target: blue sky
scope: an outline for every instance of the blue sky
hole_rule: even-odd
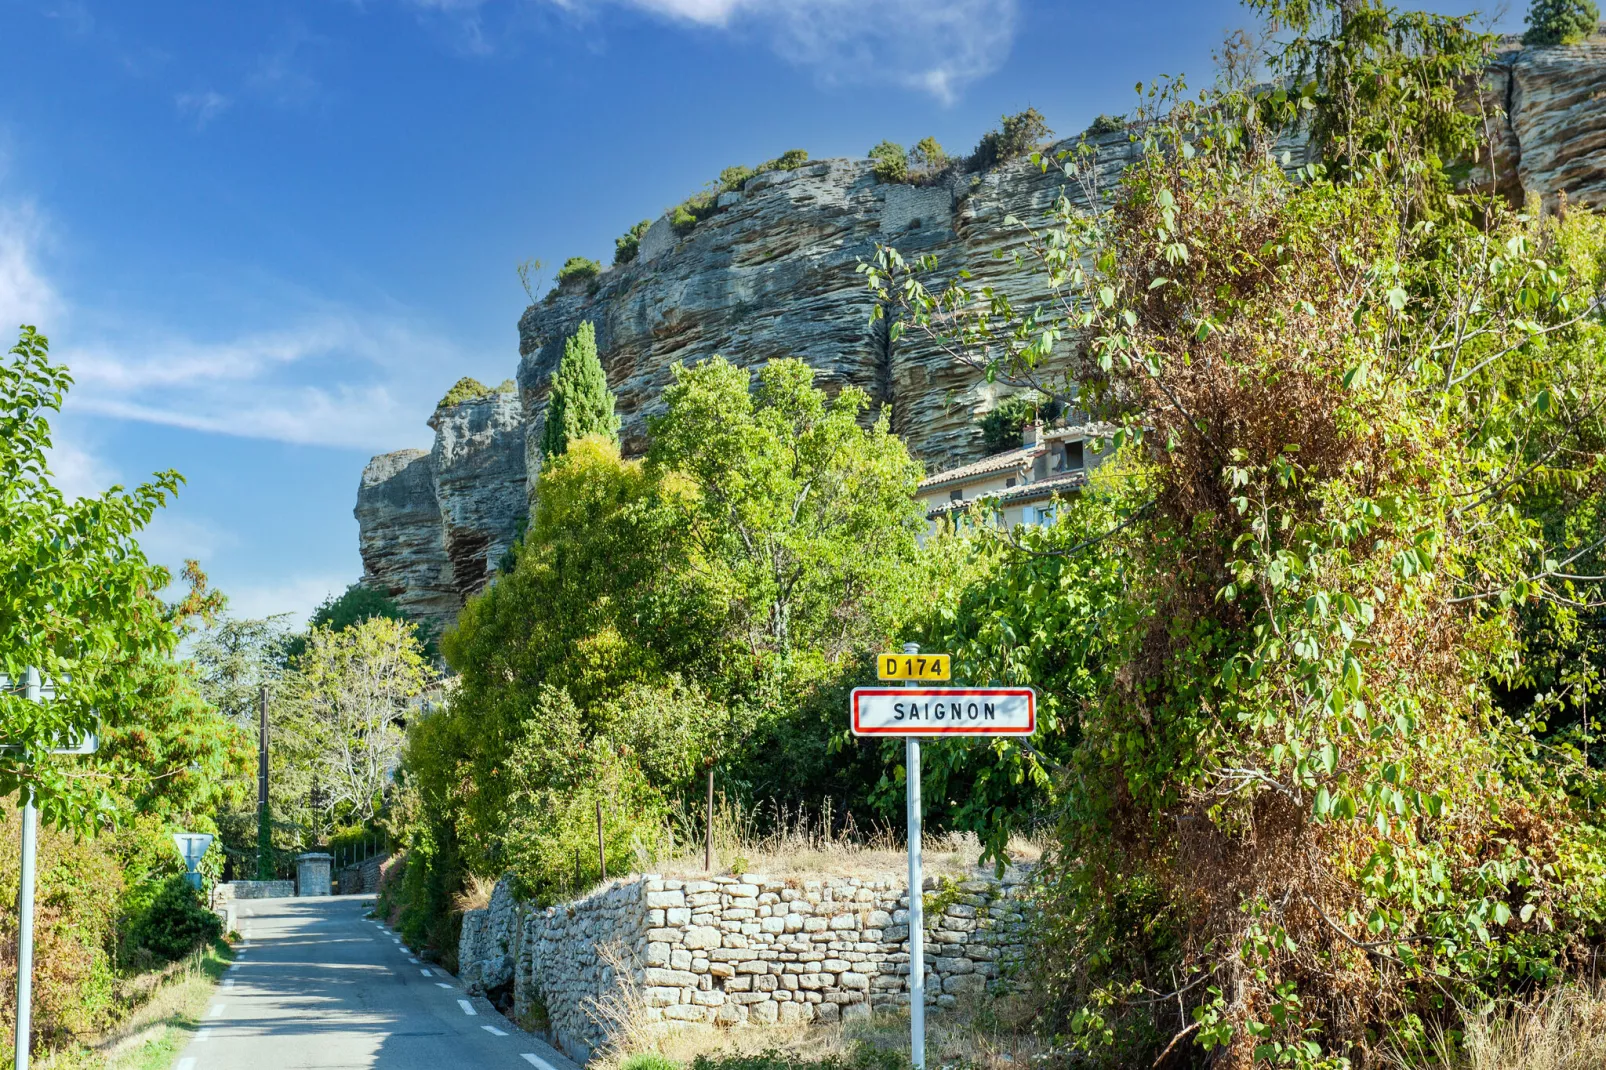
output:
[[[83,494],[175,467],[189,483],[143,541],[151,555],[171,564],[195,555],[243,615],[307,611],[361,573],[352,508],[361,468],[372,453],[430,443],[426,420],[436,399],[462,374],[497,383],[517,367],[516,321],[526,301],[513,269],[524,258],[611,257],[614,236],[696,190],[728,164],[757,162],[798,146],[817,158],[861,154],[882,137],[909,143],[927,135],[963,152],[1004,112],[1035,105],[1063,135],[1130,106],[1134,82],[1181,71],[1202,85],[1223,32],[1251,21],[1234,0],[550,0],[313,0],[255,3],[83,0],[0,0],[0,324],[37,323],[78,379],[59,427],[54,467],[67,488]]]

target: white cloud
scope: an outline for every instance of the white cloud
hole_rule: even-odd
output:
[[[27,323],[42,327],[54,322],[61,313],[63,302],[39,264],[39,254],[46,240],[46,223],[29,202],[0,204],[0,337],[10,335],[19,324]]]
[[[459,366],[469,358],[445,335],[412,323],[403,310],[385,305],[367,309],[319,300],[297,292],[281,294],[274,319],[286,326],[203,340],[159,324],[128,322],[105,314],[81,315],[59,289],[41,260],[52,241],[47,221],[29,202],[0,200],[0,338],[13,337],[17,324],[32,323],[52,337],[51,357],[66,364],[75,379],[67,403],[74,414],[119,418],[217,433],[295,443],[379,450],[418,441],[428,434],[422,422],[440,388],[441,367]],[[51,460],[71,494],[97,493],[116,481],[85,443],[58,441]]]
[[[212,89],[194,93],[181,93],[176,96],[175,103],[180,114],[191,119],[197,130],[203,129],[227,110],[233,104],[230,98]]]
[[[677,22],[755,36],[791,63],[811,69],[830,83],[895,83],[932,94],[945,103],[953,101],[967,84],[1000,68],[1008,56],[1017,28],[1018,0],[676,0],[545,0],[574,14],[589,14],[606,5],[631,8]],[[497,0],[409,0],[415,8],[452,18],[461,34],[475,45],[470,51],[488,51],[481,22],[482,11]]]

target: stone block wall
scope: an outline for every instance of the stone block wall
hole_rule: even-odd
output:
[[[884,878],[776,879],[751,875],[682,881],[650,876],[616,884],[585,899],[544,909],[524,909],[513,898],[508,880],[499,884],[489,907],[465,915],[459,958],[462,978],[470,991],[502,998],[521,1021],[543,1025],[555,1044],[582,1062],[607,1041],[612,1026],[607,1009],[630,1003],[651,1022],[707,1028],[836,1021],[909,1002],[908,902],[904,882]],[[1024,955],[1028,911],[1023,874],[1011,872],[1002,881],[983,874],[958,882],[929,879],[926,894],[926,1000],[937,1007],[951,1007],[1004,981]]]
[[[296,893],[295,881],[287,880],[273,881],[237,881],[220,883],[216,886],[215,895],[220,902],[236,899],[248,899],[293,897]]]
[[[338,895],[360,894],[374,894],[378,892],[384,862],[388,859],[389,855],[379,855],[356,864],[344,867],[339,871],[337,879]]]

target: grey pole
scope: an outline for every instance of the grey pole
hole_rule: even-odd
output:
[[[921,788],[921,745],[918,737],[906,737],[906,775],[907,797],[910,977],[911,1061],[916,1070],[925,1070],[925,992],[923,932],[922,819]],[[905,643],[902,648],[905,655],[918,655],[920,648],[918,643]]]
[[[31,979],[33,944],[35,874],[37,845],[36,838],[36,812],[31,786],[24,786],[23,795],[18,909],[19,917],[16,1027],[14,1054],[14,1070],[28,1070],[30,1062],[31,1002]],[[41,701],[41,679],[37,668],[28,667],[25,678],[25,698],[34,704]]]

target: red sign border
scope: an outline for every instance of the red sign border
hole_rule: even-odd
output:
[[[950,735],[985,736],[1028,736],[1035,733],[1036,721],[1036,690],[1029,687],[1001,688],[963,688],[856,687],[851,694],[852,734],[859,736],[927,736]],[[1028,702],[1029,724],[1026,728],[991,729],[960,727],[939,727],[912,731],[902,728],[865,728],[860,725],[860,695],[905,697],[909,698],[987,695],[992,696],[1025,696]]]

